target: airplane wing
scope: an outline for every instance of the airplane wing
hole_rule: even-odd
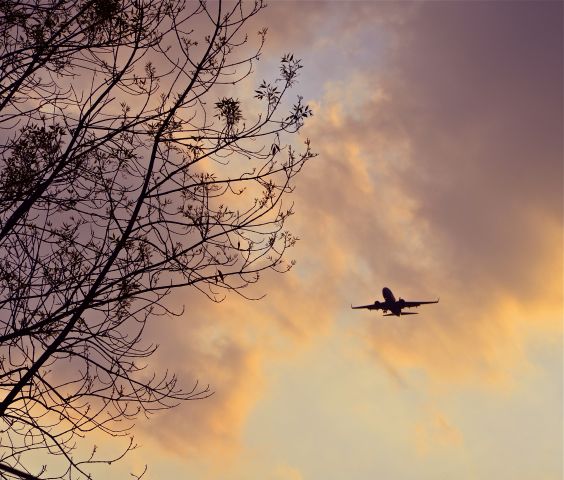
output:
[[[434,301],[404,301],[402,308],[408,308],[417,307],[421,305],[428,304],[434,304],[439,302],[439,299],[438,299]]]
[[[381,307],[374,304],[368,304],[370,305],[352,306],[351,304],[351,308],[354,309],[360,309],[377,310],[381,308]]]

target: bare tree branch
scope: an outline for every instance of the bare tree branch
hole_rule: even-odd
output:
[[[300,153],[289,142],[311,112],[299,96],[293,106],[285,100],[302,66],[290,53],[282,57],[279,78],[258,84],[254,97],[241,100],[233,96],[237,84],[250,78],[265,41],[266,29],[260,30],[254,51],[245,32],[246,22],[263,8],[262,2],[203,2],[132,0],[0,0],[0,447],[0,472],[12,478],[90,478],[90,465],[118,460],[135,447],[133,440],[114,459],[101,458],[95,448],[87,452],[80,441],[95,430],[117,437],[129,436],[136,417],[212,395],[211,387],[194,382],[192,389],[182,389],[173,373],[152,373],[148,362],[157,347],[144,340],[145,323],[156,317],[181,315],[167,307],[166,297],[174,288],[191,287],[219,303],[228,291],[252,299],[244,289],[259,280],[262,270],[288,271],[294,263],[284,258],[297,239],[283,227],[294,210],[283,201],[293,190],[293,179],[313,156],[308,140]],[[25,466],[40,458],[54,458],[35,477]]]

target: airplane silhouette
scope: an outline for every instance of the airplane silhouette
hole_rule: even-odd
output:
[[[350,306],[353,309],[383,310],[385,316],[391,316],[410,315],[417,314],[417,312],[402,312],[402,308],[408,308],[417,307],[424,304],[429,304],[438,303],[439,299],[432,301],[406,301],[400,297],[397,301],[389,288],[383,287],[382,294],[384,298],[384,303],[376,300],[373,304],[357,306]],[[388,311],[392,313],[385,313]]]

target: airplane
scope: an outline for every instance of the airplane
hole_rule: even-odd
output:
[[[402,312],[402,308],[408,308],[417,307],[424,304],[429,304],[438,303],[439,299],[432,301],[406,301],[400,297],[397,301],[389,288],[383,287],[382,294],[384,298],[384,303],[376,300],[373,304],[357,306],[350,306],[353,309],[383,310],[385,316],[391,316],[410,315],[417,314],[417,312]],[[392,313],[385,313],[389,311]]]

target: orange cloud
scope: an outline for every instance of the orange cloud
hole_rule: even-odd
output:
[[[319,335],[326,334],[344,318],[355,327],[369,354],[400,379],[414,369],[447,383],[470,382],[480,385],[510,385],[509,366],[526,365],[526,343],[531,331],[544,335],[561,334],[562,282],[561,128],[561,73],[554,76],[548,65],[561,54],[547,34],[539,31],[537,46],[546,62],[533,56],[539,51],[528,47],[519,29],[501,34],[490,28],[484,38],[475,34],[485,15],[484,7],[430,5],[409,10],[409,15],[392,15],[383,23],[396,40],[387,56],[386,74],[361,62],[344,79],[326,82],[326,96],[316,99],[315,114],[305,131],[320,155],[302,173],[295,194],[297,216],[291,219],[291,229],[301,238],[294,252],[299,264],[290,275],[264,277],[256,293],[269,292],[262,302],[244,302],[232,296],[224,304],[212,305],[190,292],[176,301],[187,305],[187,312],[166,335],[157,331],[163,345],[158,362],[179,372],[186,384],[196,378],[213,385],[214,397],[161,414],[146,430],[166,448],[193,455],[208,451],[216,455],[237,451],[245,419],[269,384],[263,370],[266,362],[292,354]],[[382,318],[371,312],[350,313],[349,303],[373,301],[386,284],[405,297],[441,297],[441,303],[420,310],[420,317]],[[462,442],[456,428],[439,413],[417,430],[422,446]],[[278,46],[292,47],[308,43],[316,28],[302,29],[288,16],[279,17]],[[353,31],[371,23],[370,7],[364,4],[344,21]],[[323,24],[316,7],[306,5],[301,12],[315,27]],[[515,52],[498,43],[509,35],[516,46]],[[326,78],[315,78],[317,88]]]
[[[273,480],[303,480],[303,477],[300,471],[294,468],[287,466],[280,466],[275,469],[274,476]]]
[[[489,383],[506,382],[507,365],[525,361],[526,328],[561,332],[560,318],[562,313],[561,136],[553,128],[562,124],[562,111],[554,99],[563,97],[555,82],[543,86],[553,64],[537,62],[540,71],[525,71],[527,61],[513,59],[492,77],[483,76],[481,62],[499,62],[506,51],[470,41],[471,29],[454,32],[447,42],[442,31],[434,31],[433,7],[413,17],[418,21],[397,27],[411,41],[399,44],[390,59],[388,74],[379,76],[366,65],[350,75],[351,81],[331,82],[306,132],[319,147],[320,159],[305,173],[298,191],[307,219],[319,219],[334,226],[322,240],[339,247],[348,267],[332,271],[341,262],[325,261],[326,278],[338,276],[343,288],[337,290],[345,306],[352,296],[372,301],[384,284],[396,288],[403,297],[441,297],[441,304],[425,309],[421,318],[382,320],[369,313],[364,316],[366,344],[390,369],[417,368],[454,380],[472,379]],[[310,244],[320,245],[318,229],[306,225],[304,237]],[[493,94],[507,87],[515,94],[495,100]],[[441,15],[461,15],[461,10],[444,8]],[[478,23],[482,9],[468,9]],[[547,47],[554,41],[545,34]],[[356,103],[349,101],[351,94],[357,96]],[[453,17],[448,28],[458,24]]]
[[[292,355],[330,327],[332,320],[332,312],[337,306],[336,299],[325,296],[330,281],[322,281],[326,270],[317,271],[313,269],[301,276],[297,271],[287,274],[266,274],[252,294],[268,293],[267,299],[256,302],[245,300],[231,294],[224,303],[214,304],[192,292],[175,292],[173,302],[186,304],[186,312],[182,317],[168,320],[167,327],[152,325],[149,335],[161,345],[157,358],[156,370],[168,368],[177,373],[183,385],[188,386],[196,379],[205,384],[209,383],[214,395],[207,399],[188,403],[158,414],[148,422],[142,422],[143,436],[157,442],[160,448],[192,457],[212,454],[235,460],[235,454],[240,453],[240,437],[247,417],[268,384],[263,371],[265,363],[279,357]],[[318,252],[319,256],[328,255],[334,246],[329,245]],[[315,266],[320,259],[317,255],[313,260]]]
[[[423,422],[418,423],[415,427],[415,439],[417,451],[421,455],[428,455],[433,450],[440,448],[458,447],[462,445],[463,439],[459,430],[449,422],[443,414],[435,412],[430,418]]]

